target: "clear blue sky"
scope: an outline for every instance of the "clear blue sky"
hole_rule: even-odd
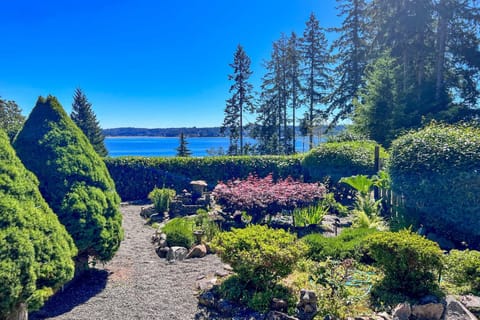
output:
[[[0,27],[1,40],[0,59],[0,97],[17,102],[25,115],[29,113],[39,95],[45,96],[49,94],[57,96],[66,111],[70,113],[73,93],[76,87],[84,89],[102,128],[125,127],[200,127],[221,125],[230,83],[227,78],[237,44],[242,44],[252,61],[252,82],[257,89],[264,72],[262,62],[270,57],[272,42],[278,39],[282,32],[288,34],[293,31],[300,35],[311,12],[315,13],[322,26],[330,27],[339,24],[334,0],[169,0],[28,0],[1,0],[0,5],[1,18]]]

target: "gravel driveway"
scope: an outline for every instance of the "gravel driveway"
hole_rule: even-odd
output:
[[[173,264],[167,264],[165,259],[160,259],[156,254],[150,240],[153,231],[140,216],[141,205],[123,205],[121,209],[123,216],[123,224],[125,231],[125,238],[119,250],[113,259],[105,265],[100,265],[72,284],[68,288],[52,297],[42,309],[30,315],[29,319],[49,319],[96,320],[113,319],[117,320],[130,319],[193,319],[197,309],[197,303],[195,283],[199,277],[214,273],[224,267],[216,255],[210,255],[201,259],[191,259]]]

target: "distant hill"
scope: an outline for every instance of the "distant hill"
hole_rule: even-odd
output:
[[[103,129],[104,136],[145,136],[168,137],[177,137],[183,132],[186,136],[191,137],[217,137],[222,136],[220,133],[220,127],[216,127],[198,128],[195,127],[191,128],[153,128],[155,129],[141,128],[126,127],[124,128],[119,128]]]

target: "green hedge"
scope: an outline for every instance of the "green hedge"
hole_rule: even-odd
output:
[[[310,180],[321,181],[326,177],[330,177],[331,181],[335,183],[341,178],[359,174],[370,175],[375,174],[374,167],[374,150],[377,143],[373,141],[365,140],[363,141],[349,141],[325,143],[307,153],[302,162],[305,172],[306,179]],[[380,157],[385,161],[388,156],[385,150],[381,147],[380,152]]]
[[[274,178],[291,176],[297,179],[301,178],[303,173],[301,163],[302,156],[297,156],[253,156],[231,157],[226,156],[218,157],[193,158],[177,157],[158,157],[154,158],[136,157],[105,158],[105,162],[116,184],[116,188],[123,201],[146,199],[150,191],[157,187],[166,187],[174,189],[178,192],[184,189],[190,189],[189,184],[192,180],[206,180],[211,189],[220,181],[224,181],[236,178],[246,178],[250,172],[263,177],[273,172]]]
[[[394,191],[404,195],[408,207],[416,208],[419,213],[420,220],[428,227],[434,228],[436,232],[450,239],[458,242],[465,241],[471,246],[478,247],[480,243],[480,128],[464,125],[449,125],[431,124],[421,130],[409,133],[392,142],[389,169],[392,181],[392,187]]]

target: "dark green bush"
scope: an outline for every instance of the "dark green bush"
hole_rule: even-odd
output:
[[[174,218],[166,223],[162,230],[167,236],[167,242],[169,246],[179,246],[189,248],[194,244],[194,238],[193,231],[195,223],[192,219],[184,218]]]
[[[463,125],[451,125],[431,124],[421,130],[409,133],[399,138],[392,143],[390,164],[388,169],[392,180],[392,188],[396,193],[404,195],[407,207],[416,208],[420,213],[419,220],[428,227],[447,238],[458,242],[465,241],[475,248],[480,247],[480,128]]]
[[[123,201],[145,199],[154,187],[162,185],[180,192],[184,189],[190,189],[189,183],[193,180],[206,180],[211,190],[220,181],[225,181],[237,178],[246,178],[250,174],[255,174],[263,178],[272,172],[275,179],[291,176],[298,179],[302,176],[301,156],[247,156],[233,157],[229,156],[197,158],[181,157],[150,158],[136,157],[105,158],[105,162],[115,183],[119,194]]]
[[[47,298],[63,284],[72,278],[74,273],[74,264],[72,259],[77,253],[73,240],[42,197],[38,189],[38,180],[32,173],[28,171],[17,157],[5,133],[0,129],[0,319],[5,319],[9,313],[21,303],[27,303],[30,309],[39,308]]]
[[[471,292],[477,295],[480,294],[480,252],[473,250],[466,250],[462,251],[458,250],[451,250],[446,257],[446,269],[445,276],[455,284],[459,286],[466,286],[470,288]]]
[[[256,225],[252,225],[242,229],[234,229],[230,232],[222,232],[215,237],[212,242],[212,246],[216,251],[224,262],[229,263],[243,282],[248,284],[248,286],[262,290],[273,286],[277,280],[288,275],[292,271],[295,264],[305,251],[305,247],[303,243],[297,241],[295,236],[283,230],[277,230],[271,229],[265,226]]]
[[[307,153],[302,162],[305,171],[306,179],[321,181],[328,177],[335,183],[341,178],[359,174],[372,175],[376,173],[374,170],[374,149],[377,144],[373,141],[352,141],[325,143]],[[380,156],[383,160],[387,158],[387,152],[381,147]]]
[[[397,292],[412,297],[419,297],[432,291],[438,288],[437,280],[439,273],[443,266],[443,253],[438,244],[408,230],[403,230],[398,232],[381,232],[370,235],[365,240],[365,247],[370,255],[384,272],[384,278],[380,285],[389,292]]]
[[[330,257],[336,260],[343,260],[349,258],[361,259],[363,254],[362,245],[366,237],[371,234],[378,232],[376,229],[354,228],[349,228],[344,230],[336,237],[326,237],[320,234],[311,234],[304,237],[301,240],[307,244],[308,248],[307,256],[311,259],[317,261],[323,261]]]
[[[55,97],[50,96],[46,99],[40,97],[24,125],[14,141],[14,146],[21,160],[29,170],[36,174],[40,182],[40,191],[49,205],[58,216],[60,221],[72,236],[79,251],[77,258],[77,266],[82,269],[86,267],[89,255],[100,261],[107,261],[111,259],[119,247],[123,234],[121,225],[122,217],[119,211],[120,199],[115,190],[115,186],[104,163],[94,150],[85,136],[67,115]]]
[[[155,188],[149,193],[148,198],[153,202],[156,212],[161,213],[162,213],[169,210],[170,203],[174,198],[176,194],[175,190],[166,188]]]

